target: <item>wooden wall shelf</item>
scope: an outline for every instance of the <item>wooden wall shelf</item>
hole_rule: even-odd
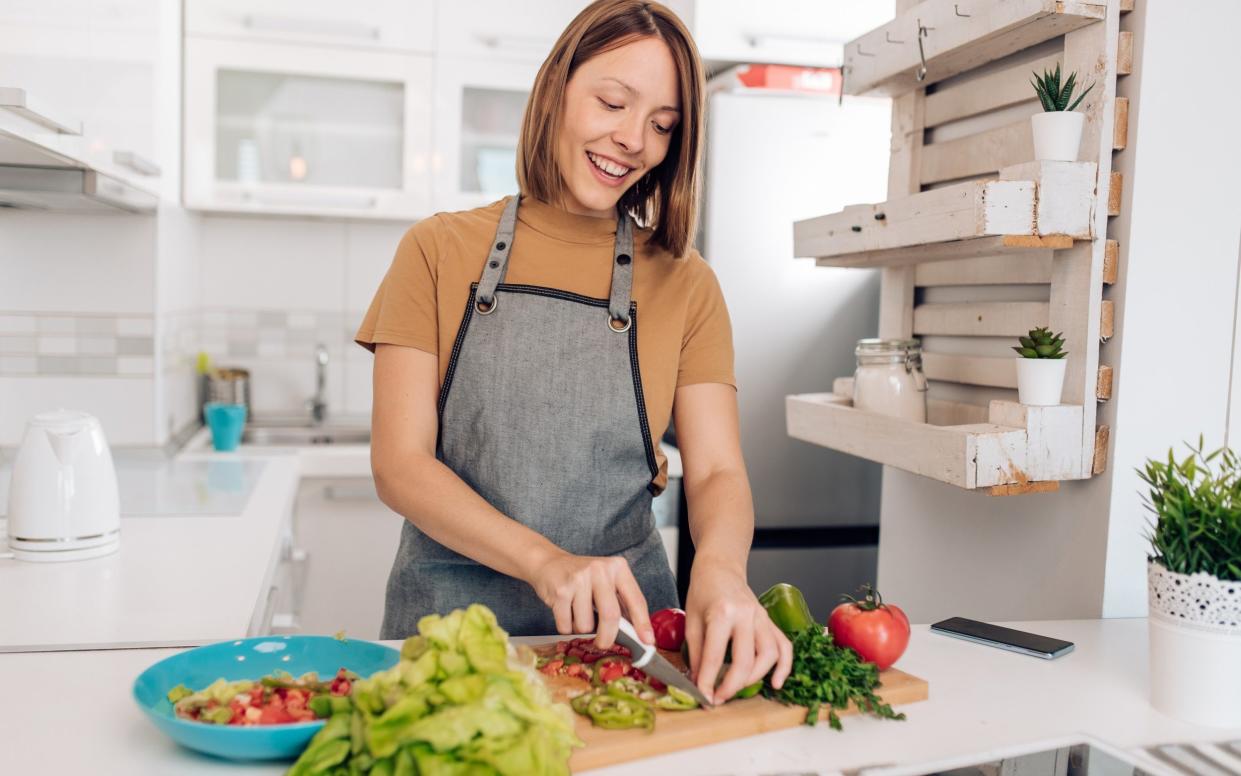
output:
[[[947,0],[926,0],[897,15],[892,21],[846,44],[842,63],[846,69],[844,85],[845,94],[897,96],[929,85],[1098,21],[1105,17],[1107,5],[1056,0],[1006,0],[1002,2],[951,2]],[[926,76],[920,82],[916,75],[925,57]],[[922,54],[918,50],[920,32]]]
[[[1075,239],[1091,239],[1097,168],[1092,162],[1043,162],[1026,162],[1002,169],[998,179],[972,181],[922,192],[883,203],[851,206],[838,213],[794,222],[794,254],[800,257],[814,257],[820,266],[853,267],[894,266],[1038,250],[1071,248]]]
[[[930,423],[920,423],[854,409],[850,397],[852,380],[839,379],[832,393],[793,395],[786,398],[787,429],[789,436],[968,489],[1083,478],[1082,445],[1058,445],[1053,442],[1067,434],[1081,433],[1082,406],[1028,407],[1012,401],[991,401],[986,421],[951,425],[952,403],[939,403]]]
[[[1069,0],[896,0],[896,19],[845,45],[845,93],[892,96],[892,142],[886,203],[853,206],[794,224],[794,256],[813,257],[820,267],[880,267],[879,338],[922,337],[924,369],[928,379],[928,423],[915,423],[853,409],[851,380],[839,379],[832,392],[787,396],[787,430],[791,436],[965,488],[1005,495],[1054,491],[1058,481],[1089,479],[1106,468],[1109,428],[1097,423],[1100,404],[1115,395],[1117,374],[1100,358],[1117,322],[1105,288],[1117,281],[1122,254],[1118,240],[1108,240],[1109,218],[1124,209],[1123,180],[1112,159],[1134,147],[1127,129],[1128,104],[1117,96],[1117,76],[1132,71],[1132,36],[1119,31],[1120,14],[1133,6],[1128,0],[1073,2]],[[1059,67],[1094,85],[1078,108],[1085,118],[1078,162],[1024,162],[1034,156],[1028,116],[1039,108],[1030,83],[1031,71]],[[1036,325],[1064,333],[1067,353],[1062,405],[1048,408],[1025,407],[1015,402],[1016,367],[1007,345]],[[925,78],[916,78],[925,57]]]

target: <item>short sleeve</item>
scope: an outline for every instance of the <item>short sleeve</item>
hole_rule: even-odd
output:
[[[723,294],[715,274],[702,258],[695,254],[685,259],[689,261],[697,261],[700,265],[690,292],[678,371],[677,387],[700,383],[723,383],[736,387],[734,371],[734,355],[731,325]]]
[[[399,243],[392,263],[381,283],[355,336],[355,341],[372,352],[379,343],[393,344],[414,347],[432,354],[438,352],[437,269],[434,247],[433,219],[427,219],[410,228]]]

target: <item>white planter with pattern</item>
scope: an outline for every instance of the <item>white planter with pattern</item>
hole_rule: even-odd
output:
[[[1151,703],[1164,714],[1198,725],[1229,727],[1241,726],[1241,582],[1222,581],[1205,573],[1186,575],[1170,571],[1158,562],[1150,561],[1148,565],[1148,583]]]

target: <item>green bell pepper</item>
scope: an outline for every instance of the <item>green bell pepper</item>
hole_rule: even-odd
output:
[[[759,596],[759,600],[774,623],[789,637],[816,623],[800,590],[794,586],[787,583],[778,583]]]

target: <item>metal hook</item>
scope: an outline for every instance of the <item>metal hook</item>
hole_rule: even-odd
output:
[[[934,29],[922,25],[920,19],[918,19],[918,36],[917,38],[919,50],[920,64],[916,72],[916,80],[921,83],[926,77],[928,71],[922,39],[927,36],[930,29]]]
[[[877,55],[864,52],[859,45],[857,48],[857,54],[860,56],[873,57]]]
[[[890,30],[885,33],[885,38],[888,43],[901,44],[903,45],[906,42],[902,40],[893,40],[890,36]]]
[[[959,10],[958,4],[954,4],[954,12],[956,16],[966,18],[971,18],[971,15],[962,13]]]

